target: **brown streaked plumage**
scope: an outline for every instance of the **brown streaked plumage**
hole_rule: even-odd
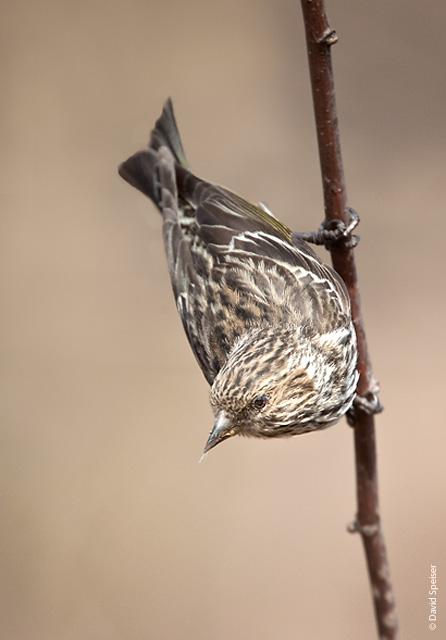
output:
[[[176,302],[188,340],[211,389],[211,402],[216,418],[204,452],[234,434],[262,437],[290,436],[325,427],[337,421],[351,407],[357,385],[355,332],[351,323],[349,298],[342,280],[329,266],[322,264],[306,241],[291,236],[290,230],[261,206],[250,203],[228,190],[197,178],[191,172],[184,153],[173,113],[172,102],[168,100],[152,132],[149,145],[119,166],[119,173],[123,178],[150,198],[162,213],[164,245]]]

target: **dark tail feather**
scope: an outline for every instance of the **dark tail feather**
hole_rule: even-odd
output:
[[[150,138],[149,147],[157,151],[162,146],[167,146],[172,153],[177,163],[183,166],[184,168],[189,169],[188,163],[186,159],[178,129],[174,115],[172,102],[169,97],[164,106],[162,113],[155,125]]]
[[[136,153],[120,165],[118,169],[119,175],[131,185],[142,192],[152,200],[156,206],[160,207],[161,191],[157,168],[157,155],[150,147]]]
[[[148,147],[136,153],[118,167],[118,171],[123,179],[150,198],[159,209],[161,202],[161,192],[159,176],[159,159],[158,152],[161,147],[167,147],[173,155],[176,163],[188,169],[188,164],[183,149],[175,119],[171,100],[169,97],[164,106],[163,111],[152,132]]]

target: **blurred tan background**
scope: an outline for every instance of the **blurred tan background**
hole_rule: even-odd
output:
[[[176,640],[375,639],[375,627],[360,539],[345,532],[355,512],[352,432],[345,422],[323,433],[274,442],[233,439],[214,450],[200,466],[198,461],[212,421],[207,386],[190,352],[172,299],[160,236],[160,219],[152,205],[117,176],[116,165],[144,144],[167,96],[172,95],[188,158],[197,173],[269,205],[292,229],[313,230],[322,219],[321,189],[300,6],[297,0],[128,2],[19,0],[7,6],[2,22],[1,227],[1,587],[0,638],[7,640]],[[386,410],[377,420],[382,514],[402,627],[406,639],[428,638],[428,579],[432,563],[445,575],[445,489],[444,334],[446,306],[444,276],[444,191],[446,168],[444,5],[403,2],[329,0],[329,17],[341,40],[334,50],[339,115],[350,204],[362,215],[357,260],[370,347]],[[446,599],[439,602],[444,620]]]

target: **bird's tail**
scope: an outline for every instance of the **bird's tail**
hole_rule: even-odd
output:
[[[158,168],[159,162],[159,150],[163,147],[167,147],[173,156],[176,164],[189,169],[188,163],[185,156],[175,118],[171,98],[166,101],[161,115],[157,121],[151,134],[148,146],[144,149],[134,154],[119,166],[118,171],[122,178],[150,198],[159,209],[161,204],[161,191]]]

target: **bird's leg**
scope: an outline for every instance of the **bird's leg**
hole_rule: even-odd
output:
[[[291,241],[296,238],[311,243],[319,245],[324,245],[328,250],[335,245],[341,245],[347,248],[353,248],[359,243],[359,236],[352,234],[353,229],[359,224],[359,217],[356,211],[351,208],[347,208],[350,215],[350,221],[346,224],[339,219],[325,220],[317,230],[313,232],[293,232],[291,235]]]

